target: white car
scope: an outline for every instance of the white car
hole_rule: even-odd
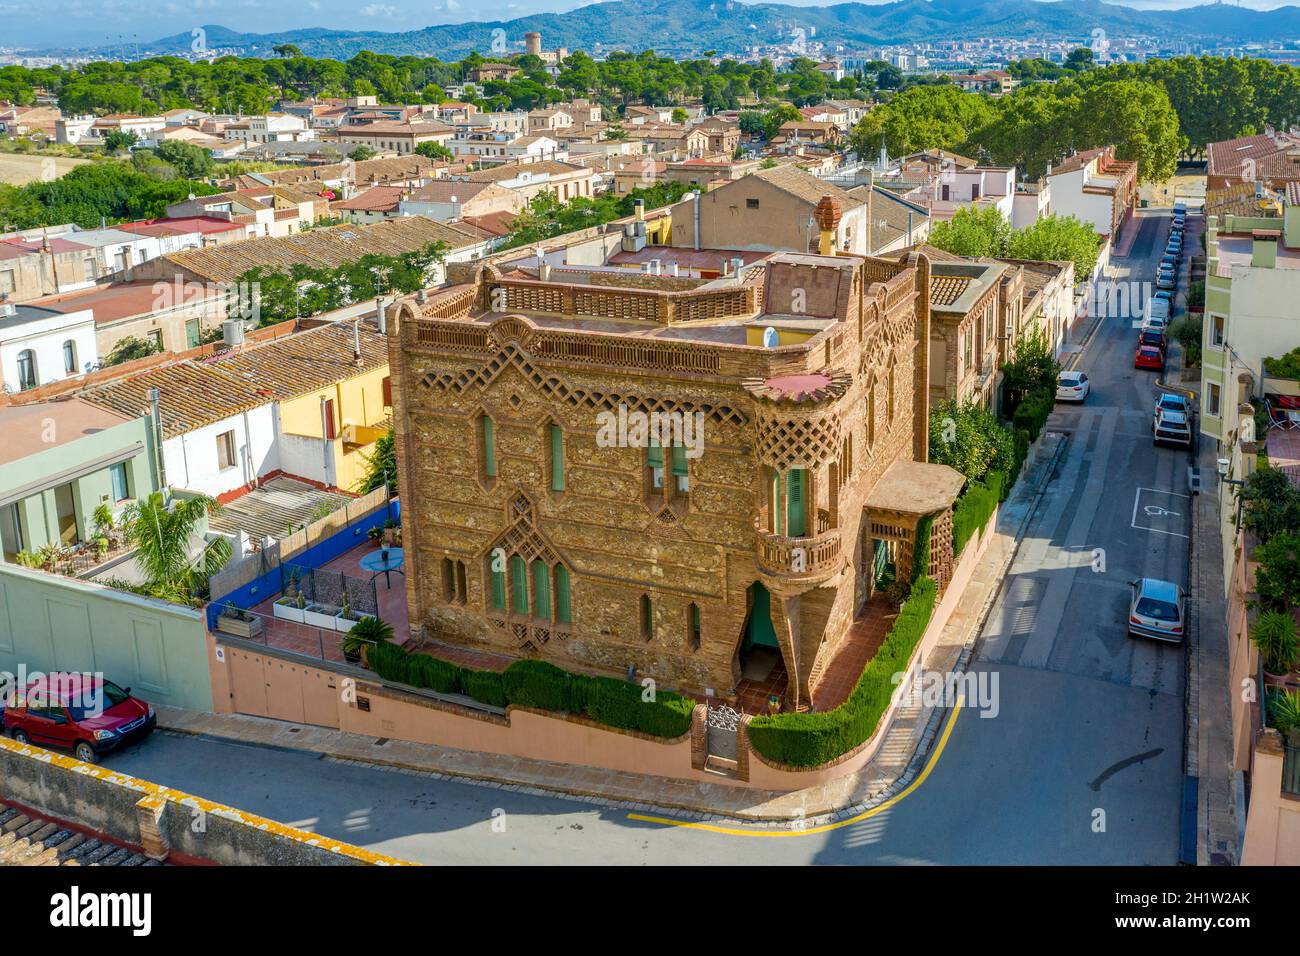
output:
[[[1085,373],[1077,371],[1061,371],[1058,376],[1058,383],[1056,391],[1056,401],[1063,401],[1084,402],[1090,393],[1090,383],[1088,377]]]

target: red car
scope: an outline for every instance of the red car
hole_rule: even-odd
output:
[[[156,715],[153,707],[112,682],[89,674],[57,673],[35,677],[4,712],[3,725],[15,741],[72,750],[78,760],[94,764],[100,755],[148,736],[156,726]]]
[[[1134,363],[1134,368],[1162,371],[1164,363],[1162,350],[1152,345],[1140,345],[1136,351]]]

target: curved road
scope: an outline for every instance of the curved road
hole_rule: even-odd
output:
[[[1131,368],[1136,333],[1127,319],[1106,319],[1078,363],[1092,378],[1094,393],[1083,408],[1059,406],[1048,428],[1069,433],[1068,442],[983,631],[974,668],[997,674],[999,711],[989,719],[970,708],[958,712],[925,780],[904,798],[864,819],[819,832],[733,834],[630,820],[627,813],[597,804],[332,761],[318,756],[166,734],[108,759],[115,768],[395,856],[426,863],[620,863],[1171,864],[1177,862],[1183,735],[1183,650],[1126,637],[1128,579],[1145,575],[1185,583],[1189,527],[1185,451],[1152,448],[1150,433],[1155,374]],[[1139,217],[1140,230],[1127,259],[1115,260],[1113,277],[1149,280],[1168,228],[1166,216]]]

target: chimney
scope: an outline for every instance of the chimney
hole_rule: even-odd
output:
[[[634,202],[634,216],[636,221],[644,221],[644,216],[645,208],[643,199],[636,199]]]
[[[16,306],[9,301],[9,293],[4,293],[0,295],[0,317],[6,317],[16,314]]]
[[[544,258],[539,262],[538,271],[538,276],[539,280],[545,282],[550,280],[551,272],[552,268],[549,262],[547,262]]]
[[[387,328],[386,303],[380,300],[377,306],[377,311],[376,316],[378,332],[382,335],[387,335]]]
[[[353,360],[355,364],[360,365],[362,356],[361,350],[360,333],[360,319],[354,319],[353,324]]]
[[[1252,253],[1251,266],[1257,268],[1274,268],[1276,264],[1277,248],[1279,236],[1276,230],[1257,230],[1252,235]]]
[[[160,389],[155,387],[149,390],[148,395],[156,448],[156,462],[160,488],[166,495],[167,487],[163,449],[163,431],[161,417],[161,394]]]
[[[743,258],[739,257],[733,257],[730,261],[731,269],[735,276],[738,282],[743,281],[742,272],[743,274]]]
[[[680,277],[680,267],[678,263],[675,262],[670,265],[670,273],[672,277]]]

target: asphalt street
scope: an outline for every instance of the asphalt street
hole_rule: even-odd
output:
[[[1144,575],[1185,583],[1190,527],[1186,451],[1151,446],[1156,374],[1132,368],[1136,334],[1127,316],[1103,320],[1078,364],[1092,378],[1093,394],[1083,407],[1058,406],[1048,428],[1068,433],[1068,442],[983,631],[973,668],[997,676],[997,716],[985,718],[972,708],[960,710],[926,780],[905,798],[868,818],[820,832],[718,832],[630,820],[626,811],[559,797],[540,797],[487,786],[338,762],[312,755],[163,733],[106,761],[108,766],[391,855],[423,863],[483,864],[1174,864],[1177,860],[1183,737],[1183,649],[1127,637],[1128,580]],[[1150,281],[1169,225],[1166,215],[1141,216],[1129,258],[1115,260],[1112,276]]]

